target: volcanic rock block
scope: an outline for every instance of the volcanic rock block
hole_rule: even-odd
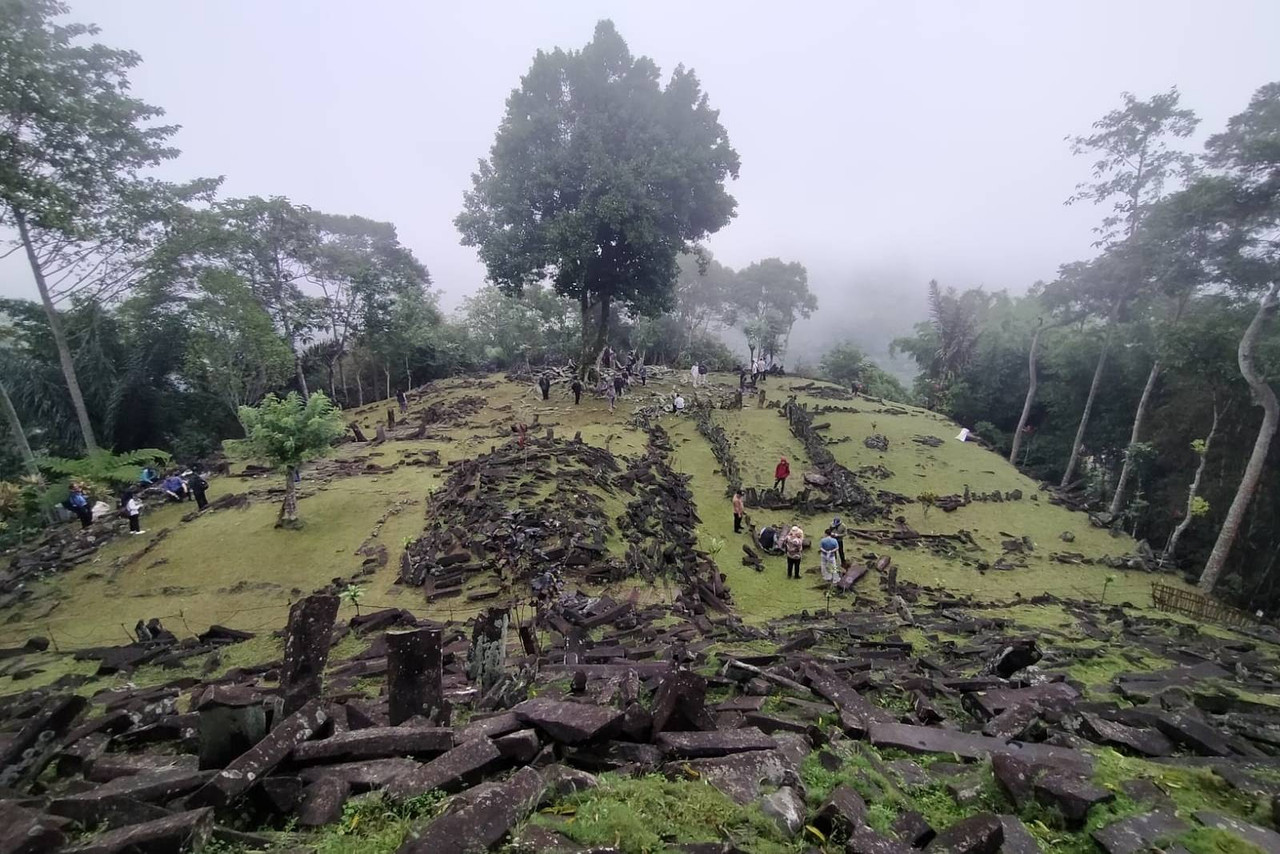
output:
[[[190,806],[214,806],[222,808],[251,788],[294,751],[296,747],[311,738],[328,720],[327,712],[319,700],[311,700],[296,712],[282,721],[259,743],[232,762],[203,787],[187,799]]]
[[[1068,774],[1048,773],[1034,781],[1034,790],[1036,798],[1039,802],[1058,809],[1062,815],[1069,829],[1078,829],[1083,826],[1092,807],[1098,804],[1112,801],[1115,797],[1113,793],[1086,780]]]
[[[661,678],[653,696],[651,738],[666,730],[715,730],[715,723],[705,706],[705,699],[707,683],[705,677],[688,670],[677,670],[669,672]]]
[[[1084,736],[1097,743],[1126,748],[1145,756],[1154,757],[1168,756],[1173,752],[1174,746],[1168,738],[1157,730],[1133,727],[1103,719],[1093,714],[1083,713],[1081,717],[1081,732]]]
[[[0,801],[0,854],[40,854],[57,849],[65,842],[65,836],[58,826],[58,821],[9,801]]]
[[[1194,816],[1202,825],[1223,831],[1257,847],[1262,852],[1280,852],[1280,833],[1241,820],[1233,817],[1207,811],[1197,811]]]
[[[387,673],[390,723],[395,726],[412,717],[422,715],[435,723],[445,723],[445,707],[442,684],[442,663],[441,632],[436,629],[423,628],[405,632],[390,632],[386,634],[388,668]]]
[[[962,700],[964,707],[981,719],[988,719],[997,715],[1011,707],[1024,704],[1030,704],[1042,709],[1064,707],[1078,701],[1080,696],[1078,691],[1065,682],[1045,684],[1021,689],[991,689],[978,694],[968,694]]]
[[[513,709],[520,721],[535,726],[553,740],[566,744],[578,744],[605,737],[621,723],[623,712],[616,709],[586,704],[556,701],[543,698],[534,698],[517,704]]]
[[[988,667],[989,671],[1003,678],[1008,678],[1018,671],[1040,661],[1042,655],[1034,638],[1016,639],[1001,648],[994,658],[990,661]]]
[[[1040,854],[1041,849],[1038,843],[1024,824],[1017,816],[1001,815],[1000,819],[1003,831],[1003,839],[999,854]]]
[[[224,695],[211,689],[200,702],[197,723],[197,733],[199,764],[200,769],[222,768],[257,744],[267,734],[267,710],[260,698]]]
[[[1169,842],[1191,829],[1189,825],[1170,812],[1155,811],[1126,818],[1095,831],[1091,835],[1095,842],[1108,854],[1137,854],[1151,850],[1156,845]]]
[[[861,827],[854,831],[847,841],[845,850],[850,854],[915,854],[915,850],[899,842],[880,835],[868,827]]]
[[[795,789],[789,786],[785,786],[761,799],[761,812],[774,819],[787,837],[794,837],[803,827],[806,814],[806,807],[804,799]]]
[[[1014,804],[1021,810],[1035,798],[1034,785],[1037,769],[1020,759],[1004,754],[993,755],[991,762],[993,775],[1000,787]]]
[[[144,851],[168,852],[199,851],[213,830],[213,809],[203,808],[174,814],[152,821],[126,827],[102,834],[85,843],[64,849],[69,854],[117,854],[121,852]]]
[[[291,758],[297,763],[306,764],[321,762],[342,762],[402,756],[415,756],[440,754],[452,749],[455,743],[452,729],[429,727],[392,727],[369,728],[338,733],[324,739],[299,744],[293,751]]]
[[[660,734],[656,743],[669,756],[684,758],[697,758],[723,756],[747,751],[770,750],[778,747],[778,743],[755,727],[747,727],[743,729],[700,732],[670,732]]]
[[[472,718],[465,727],[455,730],[455,742],[459,744],[482,737],[488,737],[493,738],[519,730],[523,724],[514,712],[508,711],[482,718]]]
[[[966,759],[977,760],[1001,754],[1009,755],[1030,763],[1051,765],[1075,772],[1084,773],[1092,769],[1092,761],[1086,754],[1072,749],[1040,744],[1009,742],[998,738],[931,727],[879,723],[872,726],[868,734],[871,743],[878,747],[892,747],[913,753],[949,753]]]
[[[941,832],[929,846],[930,854],[941,852],[948,854],[996,854],[1000,851],[1003,840],[1003,825],[1000,818],[990,813],[981,813],[955,823]]]
[[[56,747],[55,740],[69,729],[88,704],[88,700],[83,696],[71,694],[52,698],[26,723],[18,733],[0,747],[0,778],[9,778],[8,785],[12,785],[20,778],[35,778],[51,758]],[[31,754],[24,756],[31,749]]]
[[[1021,739],[1036,727],[1041,717],[1041,709],[1034,704],[1028,703],[1009,707],[985,723],[982,729],[983,735],[1007,739]]]
[[[813,663],[805,668],[805,677],[811,689],[815,693],[831,702],[841,713],[842,724],[851,736],[862,737],[873,724],[892,720],[891,716],[859,694],[854,688],[828,668]]]
[[[526,764],[532,761],[538,754],[542,746],[536,730],[532,729],[526,729],[494,738],[494,743],[503,757],[517,764]]]
[[[280,674],[280,687],[284,702],[284,714],[291,714],[310,701],[319,698],[321,694],[323,673],[328,657],[332,632],[338,608],[338,596],[313,595],[295,602],[290,608],[283,659]]]
[[[678,761],[663,765],[663,771],[667,776],[675,778],[692,775],[719,790],[738,804],[749,804],[760,796],[762,782],[774,787],[799,782],[799,768],[780,750],[741,752],[722,757]]]
[[[206,784],[212,779],[214,772],[179,768],[146,772],[116,778],[87,792],[73,796],[68,800],[91,800],[104,799],[114,796],[122,796],[146,802],[156,802],[167,801],[193,791]]]
[[[460,788],[466,783],[476,780],[503,758],[495,743],[487,738],[478,738],[463,744],[424,765],[397,777],[390,782],[387,788],[392,797],[402,799],[416,796],[433,789],[451,791]]]
[[[913,848],[925,848],[936,836],[936,832],[921,813],[914,811],[908,811],[903,813],[893,822],[892,829],[899,839]]]
[[[95,798],[72,797],[55,800],[49,804],[48,810],[51,814],[72,820],[84,828],[95,828],[103,826],[114,828],[156,820],[171,814],[168,810],[154,804],[121,795],[109,795]],[[0,846],[0,851],[7,850]]]
[[[546,795],[543,799],[544,803],[565,797],[572,794],[597,788],[599,784],[597,778],[592,774],[560,764],[553,764],[543,770],[542,775],[546,785]]]
[[[422,763],[402,757],[363,761],[311,767],[303,769],[298,773],[302,781],[309,784],[327,776],[337,777],[350,783],[354,791],[365,791],[384,788],[397,778],[414,772],[423,767]]]
[[[856,791],[846,784],[841,784],[835,788],[819,809],[811,823],[827,837],[831,837],[836,831],[847,837],[854,829],[866,824],[867,810],[866,803]]]
[[[1208,724],[1186,713],[1164,713],[1157,717],[1156,722],[1160,731],[1173,741],[1201,755],[1210,756],[1231,756],[1235,755],[1224,736]]]
[[[298,812],[298,823],[305,827],[317,827],[332,823],[341,818],[344,806],[351,793],[351,783],[338,776],[322,777],[309,785],[303,790],[301,803]]]
[[[531,768],[522,768],[506,781],[490,788],[471,799],[469,804],[458,811],[446,813],[418,831],[411,831],[407,840],[397,854],[455,854],[488,849],[497,843],[536,806],[546,788],[541,773]]]

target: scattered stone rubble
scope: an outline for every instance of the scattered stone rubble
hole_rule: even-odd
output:
[[[574,850],[563,833],[522,823],[532,811],[593,788],[601,771],[704,781],[739,804],[755,804],[789,836],[811,827],[847,851],[1016,852],[1041,850],[1018,813],[1055,816],[1065,831],[1076,832],[1117,794],[1092,779],[1099,749],[1210,771],[1230,790],[1268,802],[1280,792],[1269,773],[1280,753],[1280,717],[1270,703],[1246,698],[1276,691],[1277,659],[1253,643],[1201,635],[1192,627],[1086,603],[1042,597],[1036,603],[1061,607],[1078,623],[1072,631],[1129,653],[1156,652],[1175,663],[1164,670],[1117,675],[1110,694],[1089,695],[1064,669],[1099,652],[1052,628],[1030,635],[943,591],[898,582],[882,571],[878,580],[914,609],[914,628],[930,647],[903,638],[901,617],[871,610],[792,616],[763,628],[748,627],[689,588],[669,607],[565,593],[537,611],[552,643],[543,651],[524,630],[507,666],[536,674],[506,706],[482,712],[479,692],[466,676],[467,626],[431,624],[401,610],[366,613],[335,629],[336,600],[326,595],[302,599],[291,611],[283,659],[201,681],[188,675],[151,688],[120,688],[86,698],[70,692],[74,678],[0,701],[0,851],[196,851],[204,839],[262,846],[287,837],[285,824],[310,828],[336,822],[348,800],[370,791],[401,799],[434,790],[457,794],[437,816],[422,821],[403,845],[403,852],[474,851],[511,843],[526,850]],[[1135,779],[1122,788],[1151,811],[1100,826],[1092,837],[1106,854],[1133,854],[1199,826],[1213,827],[1273,852],[1280,834],[1243,817],[1206,810],[1179,816],[1169,795],[1149,780]],[[885,792],[946,791],[963,807],[987,766],[1007,812],[976,812],[946,827],[932,827],[921,813],[900,807],[888,834],[870,828],[868,804],[892,803]],[[807,791],[803,768],[811,754],[827,771],[840,771],[855,753],[880,769],[881,782],[855,775],[820,800]],[[245,636],[220,628],[197,641],[159,643],[167,655],[232,642]],[[370,641],[367,649],[347,661],[326,662],[331,645],[350,632]],[[125,672],[158,659],[132,645],[101,657]],[[385,680],[376,698],[356,690],[356,681]],[[2,661],[40,650],[35,642],[0,653]],[[941,757],[929,765],[882,755]]]

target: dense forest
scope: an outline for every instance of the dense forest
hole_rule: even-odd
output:
[[[651,59],[633,55],[608,21],[582,50],[541,53],[510,99],[491,151],[474,176],[456,223],[463,242],[476,248],[490,279],[451,316],[442,311],[427,265],[400,242],[395,225],[348,212],[323,212],[262,187],[262,195],[226,198],[219,177],[176,183],[156,179],[153,167],[180,157],[162,110],[130,95],[129,75],[141,57],[94,42],[94,28],[70,21],[56,0],[6,0],[0,22],[0,228],[7,253],[26,259],[35,298],[0,304],[0,394],[9,430],[0,451],[0,534],[11,543],[35,532],[65,491],[47,460],[158,447],[182,461],[206,458],[245,432],[242,411],[276,392],[322,393],[343,407],[362,405],[444,376],[483,370],[526,371],[573,362],[586,373],[605,347],[637,351],[647,363],[730,371],[759,358],[783,367],[792,327],[818,308],[803,263],[767,257],[736,270],[714,259],[703,242],[735,217],[736,201],[726,192],[740,161],[696,77],[681,67],[663,84]],[[1199,122],[1174,89],[1146,98],[1125,94],[1118,107],[1070,142],[1085,178],[1069,203],[1098,205],[1097,254],[1063,264],[1057,277],[1018,294],[929,285],[930,316],[894,345],[920,366],[910,390],[866,359],[856,341],[832,341],[815,373],[873,396],[928,406],[967,426],[1014,463],[1087,504],[1099,524],[1117,526],[1148,542],[1163,564],[1252,610],[1280,602],[1280,483],[1275,442],[1280,409],[1270,381],[1280,369],[1280,343],[1273,320],[1280,291],[1280,82],[1265,86],[1197,151],[1188,143]],[[548,97],[566,87],[576,100]]]

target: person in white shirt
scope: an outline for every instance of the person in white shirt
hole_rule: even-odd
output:
[[[145,533],[140,527],[140,513],[143,505],[132,492],[127,492],[124,496],[123,505],[123,509],[129,521],[129,527],[130,533],[135,535]]]
[[[677,393],[674,398],[673,403],[673,412],[680,413],[685,409],[685,400],[681,394]]]
[[[691,368],[691,377],[693,385],[695,388],[699,386],[700,382],[700,374],[698,365],[694,363]]]

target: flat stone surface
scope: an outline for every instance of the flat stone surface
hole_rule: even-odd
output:
[[[527,767],[519,770],[506,781],[496,785],[470,800],[469,805],[455,812],[448,812],[419,830],[411,831],[407,840],[398,850],[398,854],[462,854],[466,852],[487,850],[502,840],[513,827],[527,816],[541,798],[546,783],[538,771]]]
[[[1231,748],[1225,736],[1209,725],[1187,713],[1165,713],[1156,719],[1158,729],[1173,741],[1198,754],[1206,756],[1233,756],[1237,754]]]
[[[880,723],[872,725],[868,733],[871,743],[878,747],[893,747],[913,753],[939,753],[954,754],[962,758],[977,760],[1000,754],[1010,755],[1028,762],[1058,765],[1084,771],[1091,769],[1092,761],[1087,755],[1073,749],[1056,747],[1048,745],[1006,741],[998,738],[931,727]]]
[[[892,716],[860,695],[850,684],[828,668],[813,663],[805,668],[805,677],[812,691],[832,703],[841,714],[842,725],[851,737],[863,737],[870,727],[878,722],[892,721]]]
[[[818,810],[812,821],[813,825],[829,838],[836,832],[846,836],[858,827],[866,823],[867,805],[861,796],[851,787],[846,784],[841,784],[834,789]]]
[[[914,811],[908,811],[899,815],[894,821],[892,827],[895,834],[902,842],[914,848],[922,848],[929,844],[936,836],[936,831],[921,813]]]
[[[297,746],[310,739],[328,719],[327,711],[319,700],[311,700],[273,728],[263,740],[215,775],[213,779],[189,798],[189,806],[209,806],[224,807],[251,788],[294,751]]]
[[[772,738],[753,726],[740,729],[704,732],[674,732],[662,733],[657,740],[658,746],[669,756],[688,758],[700,758],[720,756],[748,751],[775,749],[779,744]]]
[[[1000,854],[1040,854],[1041,850],[1039,844],[1024,824],[1018,817],[1009,815],[998,816],[1002,824],[1003,836]]]
[[[652,711],[651,738],[666,730],[711,730],[715,728],[715,723],[705,706],[707,681],[705,677],[691,671],[680,670],[669,672],[661,678],[653,696]]]
[[[993,755],[991,762],[993,775],[998,785],[1019,810],[1034,801],[1034,780],[1036,773],[1035,767],[1020,759],[1004,754]]]
[[[1040,708],[1068,705],[1077,701],[1081,695],[1076,689],[1064,682],[1059,682],[1018,689],[1000,688],[985,691],[966,696],[964,701],[966,708],[979,710],[987,718],[994,717],[1009,708],[1018,705],[1030,705]]]
[[[762,798],[760,804],[761,811],[767,816],[773,819],[787,837],[795,837],[804,825],[807,810],[804,799],[793,787],[785,786]]]
[[[930,854],[941,852],[948,854],[997,854],[1000,850],[1003,839],[1003,825],[1000,818],[990,813],[981,813],[957,822],[939,833],[929,847]]]
[[[521,729],[524,725],[515,712],[509,711],[479,719],[473,719],[465,726],[455,731],[455,742],[459,744],[482,737],[488,737],[492,738]]]
[[[395,779],[403,775],[409,774],[423,767],[422,763],[406,758],[389,758],[311,767],[303,769],[298,775],[306,784],[328,776],[336,777],[350,783],[355,791],[364,791],[386,787]]]
[[[208,783],[216,772],[177,768],[143,773],[116,778],[88,792],[69,798],[76,800],[90,800],[121,796],[148,802],[167,801],[193,791]]]
[[[500,751],[491,739],[479,738],[465,743],[421,766],[392,780],[387,788],[392,797],[402,799],[417,796],[433,789],[456,790],[468,782],[477,779],[486,771],[502,759]]]
[[[116,854],[120,852],[145,851],[199,851],[213,830],[213,810],[209,807],[170,815],[164,818],[115,830],[99,835],[87,842],[64,849],[69,854]]]
[[[577,744],[605,737],[622,722],[623,712],[614,708],[552,700],[543,698],[534,698],[516,705],[513,710],[520,721],[535,726],[557,742],[568,744]]]
[[[1280,833],[1236,818],[1208,811],[1199,811],[1194,814],[1195,819],[1204,826],[1224,831],[1256,846],[1264,852],[1280,852]]]
[[[341,818],[344,806],[352,790],[351,783],[334,775],[318,779],[305,787],[297,813],[298,824],[305,827],[318,827],[335,822]]]
[[[1078,829],[1083,826],[1091,809],[1098,804],[1110,802],[1115,798],[1114,794],[1084,779],[1063,774],[1048,773],[1035,780],[1034,787],[1036,798],[1039,802],[1058,808],[1069,829]]]
[[[327,738],[303,743],[294,748],[291,757],[293,761],[303,764],[385,758],[400,756],[418,756],[439,754],[454,748],[454,731],[447,728],[399,726],[369,728],[337,733]]]
[[[744,752],[716,758],[686,760],[664,764],[663,769],[666,776],[674,778],[686,777],[690,774],[716,788],[738,804],[749,804],[760,796],[762,783],[771,786],[778,786],[799,781],[798,766],[781,749]]]
[[[83,828],[96,828],[102,826],[114,828],[156,820],[169,815],[169,811],[155,804],[122,795],[108,795],[96,797],[71,797],[56,799],[49,804],[48,811],[52,814],[73,820]],[[0,851],[6,850],[0,845]]]
[[[1120,723],[1106,720],[1093,714],[1083,713],[1081,717],[1081,732],[1086,737],[1098,743],[1116,747],[1122,747],[1145,756],[1154,757],[1168,756],[1174,752],[1174,744],[1159,730],[1133,727]]]
[[[0,801],[0,851],[4,854],[40,854],[57,849],[65,842],[65,836],[57,825],[57,820],[9,801]]]
[[[1190,826],[1174,814],[1162,811],[1156,811],[1126,818],[1095,831],[1091,834],[1095,842],[1108,854],[1137,854],[1148,851],[1155,844],[1169,841],[1190,830]]]
[[[850,836],[845,847],[847,854],[915,854],[916,850],[898,841],[882,836],[867,826],[856,829]]]

